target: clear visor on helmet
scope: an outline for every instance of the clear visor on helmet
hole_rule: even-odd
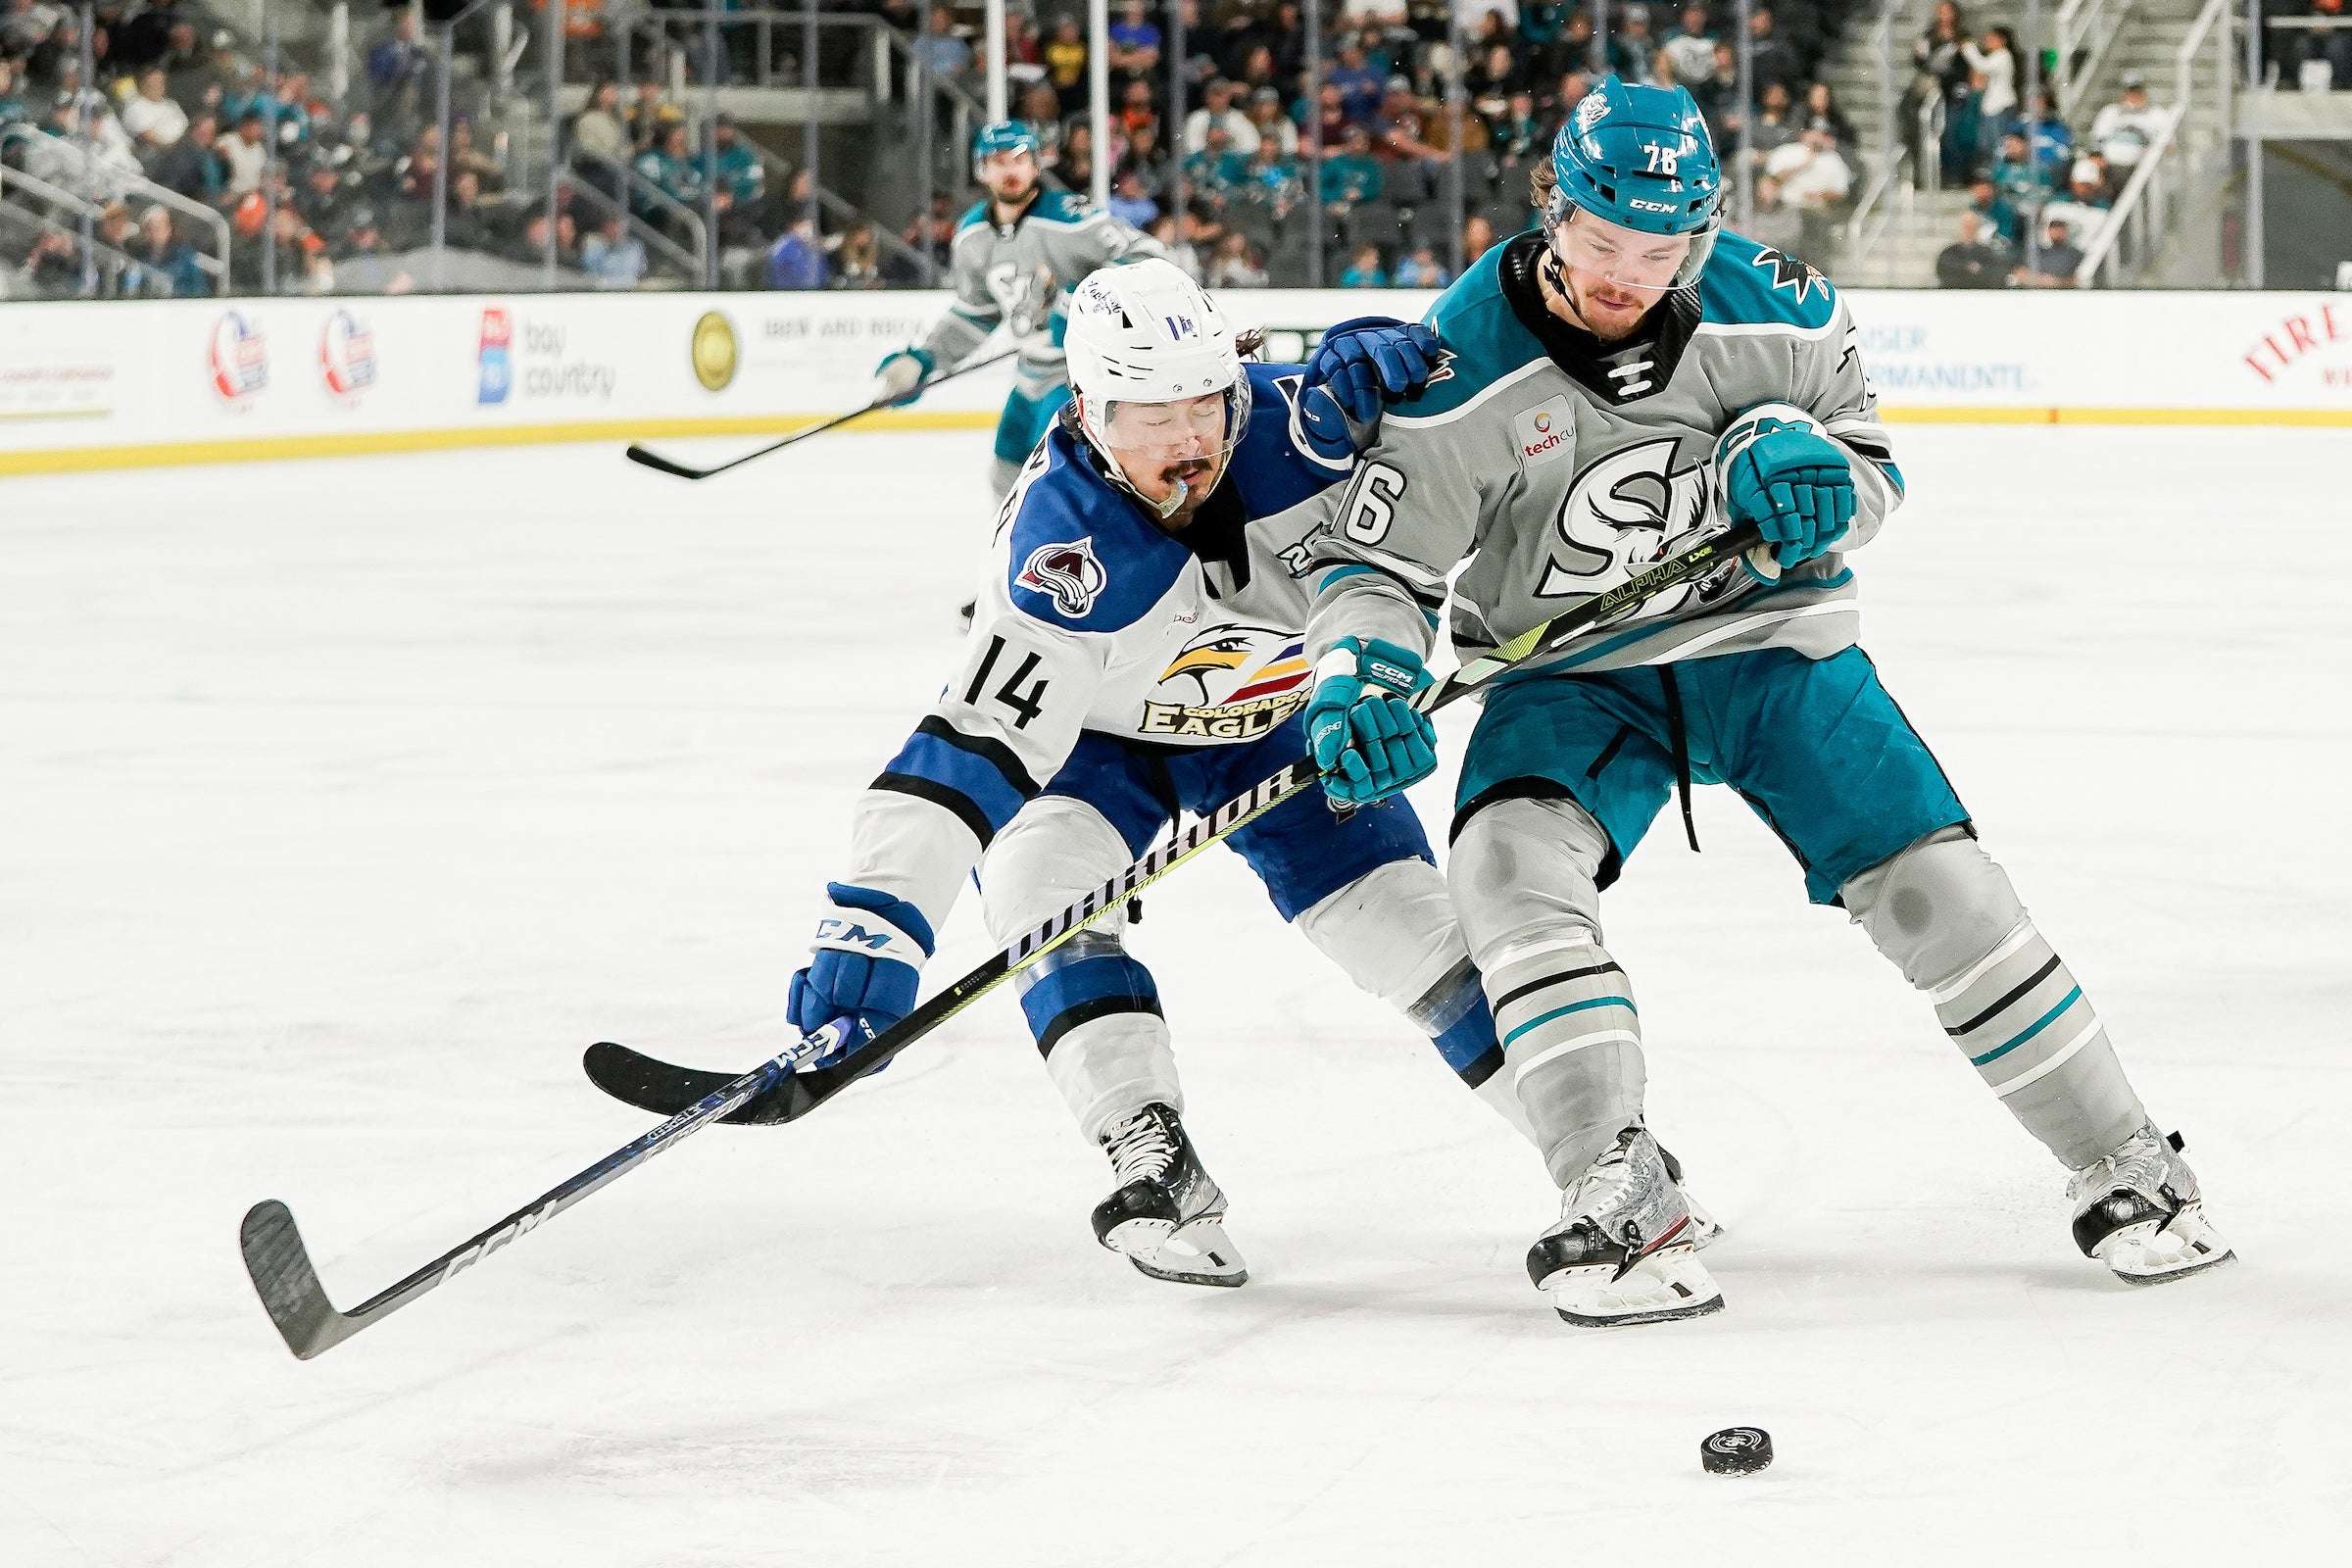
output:
[[[1037,174],[1037,164],[1034,154],[1025,146],[998,150],[974,159],[974,176],[977,182],[993,191],[1005,182],[1017,178],[1024,184],[1033,183]]]
[[[1713,248],[1718,228],[1714,225],[1695,233],[1670,236],[1648,233],[1619,225],[1579,208],[1555,193],[1548,236],[1562,267],[1595,276],[1614,286],[1662,293],[1685,287],[1697,279]]]
[[[1244,374],[1225,390],[1190,399],[1160,403],[1112,401],[1087,420],[1097,442],[1119,468],[1128,485],[1165,516],[1180,509],[1188,495],[1216,480],[1246,427],[1251,403],[1249,378]]]

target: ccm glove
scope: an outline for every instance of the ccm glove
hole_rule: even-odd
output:
[[[1398,402],[1419,396],[1443,361],[1441,337],[1429,326],[1369,316],[1343,322],[1327,330],[1306,367],[1304,384],[1306,388],[1323,387],[1353,421],[1366,425],[1378,417],[1384,402]]]
[[[877,368],[871,403],[897,406],[911,403],[919,397],[919,385],[932,374],[934,366],[931,356],[924,350],[917,348],[897,351],[884,358]]]
[[[1783,569],[1804,564],[1832,548],[1848,530],[1855,512],[1855,488],[1846,453],[1824,435],[1791,420],[1744,417],[1726,440],[1718,461],[1727,513],[1734,523],[1755,522],[1772,548],[1773,558]]]
[[[814,1059],[814,1065],[828,1065],[896,1023],[914,1008],[921,963],[933,953],[934,939],[929,923],[916,906],[882,892],[834,882],[826,886],[831,906],[818,922],[809,964],[792,976],[787,1018],[805,1035],[838,1024],[842,1044]]]
[[[1418,656],[1383,639],[1343,638],[1317,664],[1318,681],[1305,712],[1305,724],[1324,788],[1331,799],[1353,807],[1382,800],[1432,774],[1437,766],[1434,726],[1407,699],[1434,683]]]

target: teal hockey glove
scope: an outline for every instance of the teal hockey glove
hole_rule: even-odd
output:
[[[877,367],[873,391],[869,403],[902,406],[914,402],[920,395],[921,383],[930,377],[935,368],[932,358],[925,350],[916,348],[897,351],[885,357]]]
[[[1849,529],[1855,511],[1855,488],[1847,457],[1802,411],[1789,410],[1804,419],[1802,423],[1752,411],[1736,422],[1718,446],[1718,472],[1728,516],[1733,523],[1755,522],[1772,548],[1772,557],[1782,568],[1793,567],[1830,550]]]
[[[1343,638],[1317,664],[1318,681],[1305,712],[1305,724],[1324,788],[1331,799],[1351,806],[1370,804],[1396,794],[1432,773],[1437,766],[1434,727],[1428,717],[1411,707],[1408,698],[1434,684],[1419,656],[1383,639]]]

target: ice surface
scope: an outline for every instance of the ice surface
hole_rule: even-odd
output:
[[[847,810],[943,679],[984,536],[984,433],[831,437],[697,487],[578,448],[8,481],[0,490],[0,1564],[199,1568],[764,1568],[769,1565],[2276,1561],[2278,1544],[2337,1544],[2352,1504],[2352,1273],[2343,1233],[2348,952],[2345,443],[2330,431],[1913,427],[1897,431],[1916,501],[1859,562],[1870,650],[2099,1006],[2158,1118],[2182,1128],[2240,1264],[2188,1284],[2132,1292],[2071,1250],[2059,1170],[1999,1111],[1913,996],[1726,791],[1701,792],[1702,858],[1663,821],[1605,906],[1652,1042],[1652,1118],[1733,1234],[1711,1257],[1730,1308],[1690,1325],[1585,1334],[1553,1320],[1518,1261],[1554,1202],[1536,1161],[1404,1029],[1282,927],[1233,857],[1209,856],[1152,896],[1137,947],[1161,977],[1204,1157],[1228,1191],[1253,1281],[1230,1294],[1151,1283],[1091,1244],[1085,1215],[1104,1186],[1001,996],[802,1125],[706,1134],[316,1363],[288,1357],[243,1278],[233,1237],[254,1200],[286,1199],[347,1306],[646,1128],[579,1077],[579,1049],[605,1035],[709,1066],[766,1055],[819,883],[839,868]],[[1768,1427],[1780,1460],[1753,1480],[1702,1475],[1698,1440],[1735,1422]],[[938,968],[958,971],[982,951],[967,900]]]

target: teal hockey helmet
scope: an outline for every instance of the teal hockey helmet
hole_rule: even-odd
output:
[[[1611,74],[1586,94],[1554,139],[1551,163],[1555,183],[1543,216],[1565,262],[1597,270],[1630,286],[1660,289],[1680,288],[1695,280],[1713,247],[1722,220],[1723,176],[1702,115],[1687,88],[1630,85]],[[1689,240],[1687,245],[1626,246],[1606,238],[1607,225],[1666,241]],[[1578,232],[1572,222],[1580,213],[1602,221]]]
[[[990,159],[1001,154],[1025,151],[1035,160],[1041,160],[1041,144],[1035,131],[1026,123],[1016,121],[1004,121],[983,124],[975,136],[972,153],[972,166],[975,178],[979,178],[983,168]]]

